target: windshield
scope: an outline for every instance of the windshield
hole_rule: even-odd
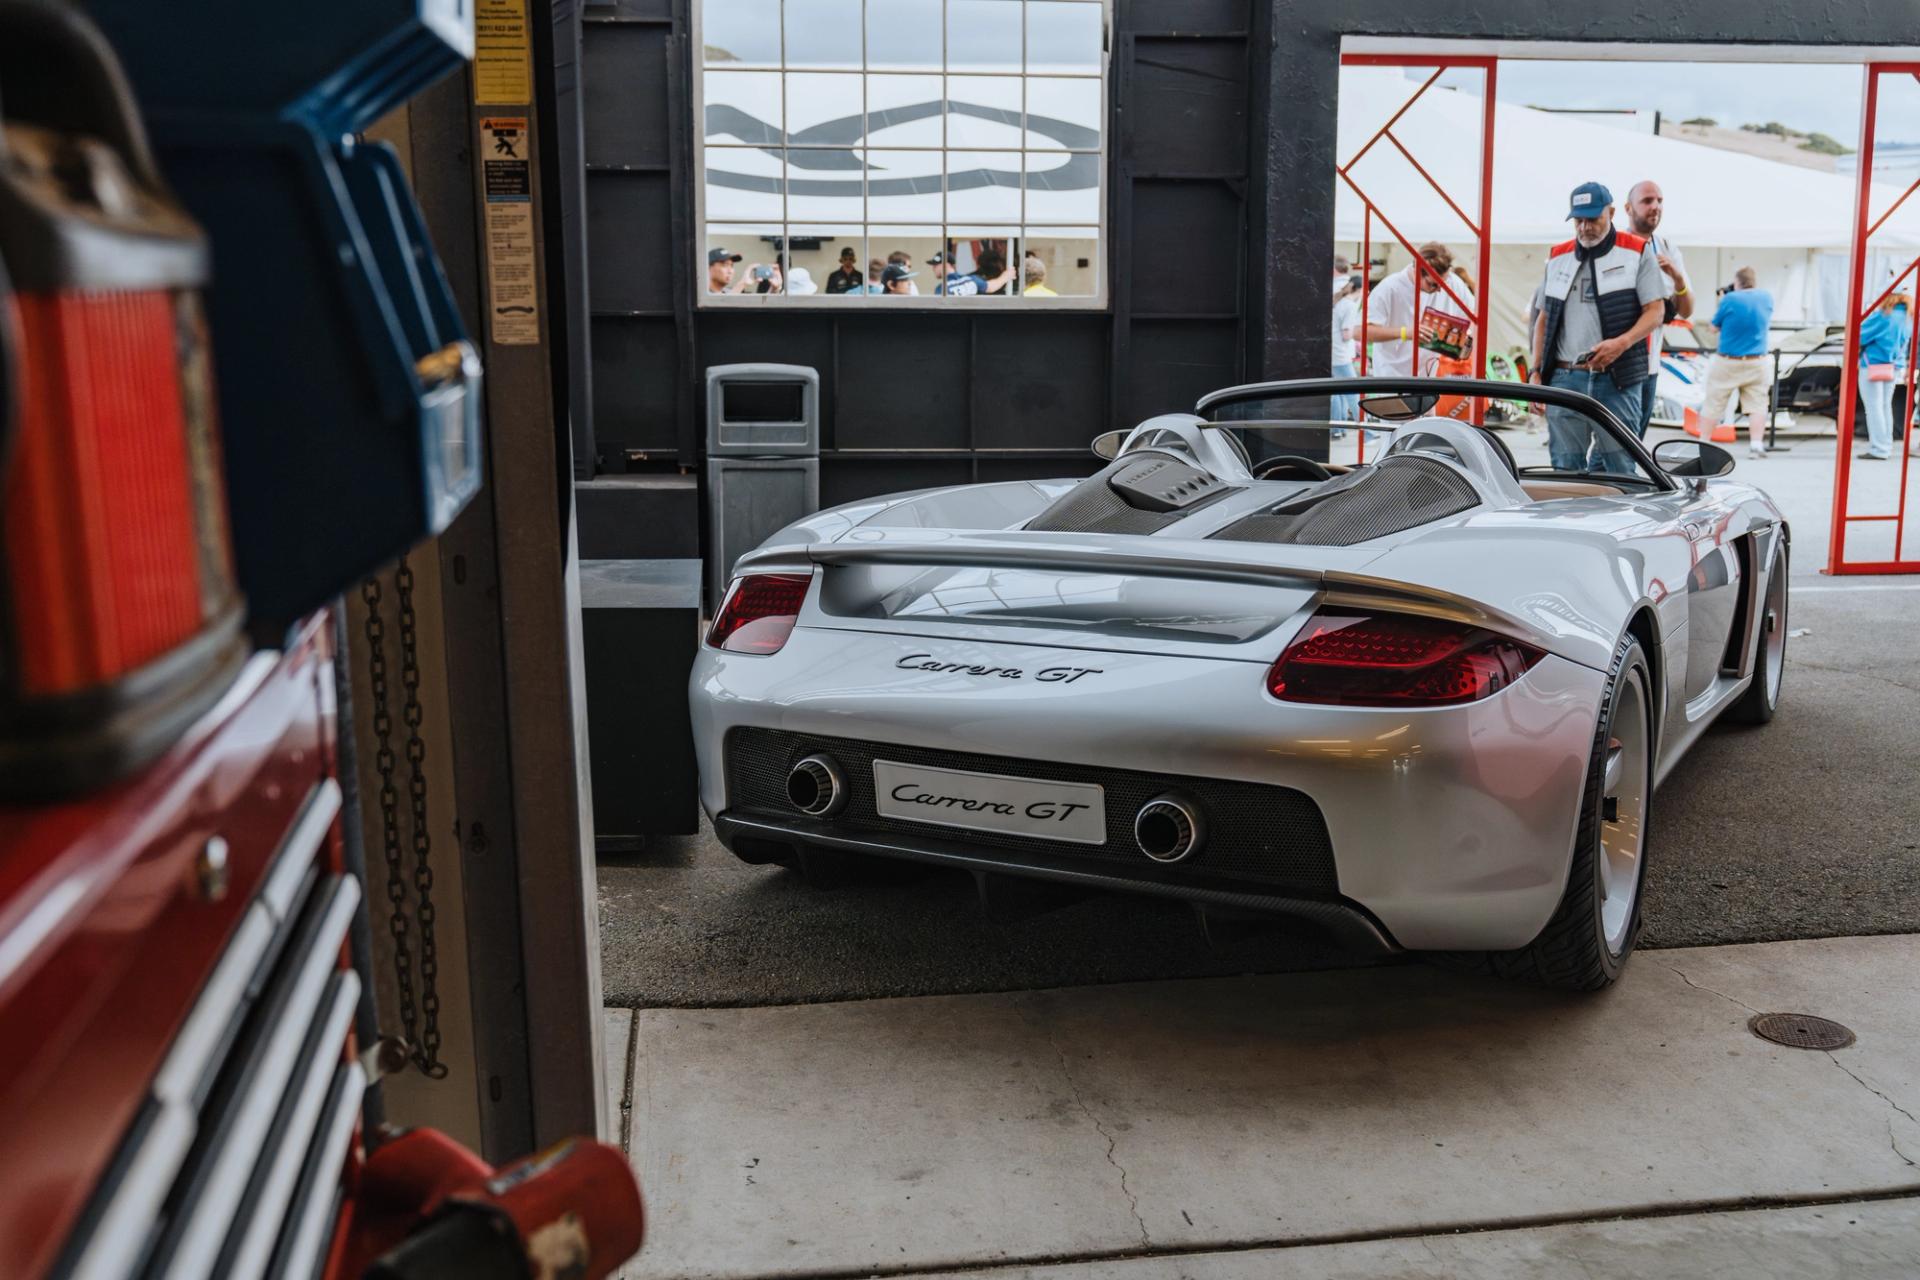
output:
[[[1661,488],[1671,485],[1636,439],[1593,401],[1558,390],[1522,383],[1443,379],[1361,378],[1260,384],[1218,392],[1203,399],[1195,410],[1212,424],[1228,430],[1255,469],[1282,456],[1323,459],[1335,467],[1363,465],[1377,459],[1399,434],[1424,419],[1441,418],[1480,426],[1522,477],[1586,480]]]

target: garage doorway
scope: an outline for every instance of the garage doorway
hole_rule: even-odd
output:
[[[1804,182],[1779,184],[1792,217],[1818,222],[1817,232],[1783,240],[1759,218],[1742,219],[1717,252],[1695,255],[1692,221],[1673,220],[1697,294],[1695,320],[1708,320],[1734,266],[1758,263],[1764,283],[1794,296],[1780,311],[1802,325],[1775,354],[1777,398],[1769,417],[1787,446],[1794,423],[1823,427],[1789,469],[1756,462],[1742,478],[1791,490],[1801,570],[1834,573],[1905,573],[1920,570],[1920,533],[1910,532],[1906,509],[1916,457],[1907,450],[1916,380],[1911,306],[1903,313],[1905,350],[1893,395],[1894,454],[1889,461],[1858,461],[1867,444],[1859,323],[1885,302],[1920,290],[1920,138],[1920,94],[1920,58],[1884,49],[1498,41],[1349,37],[1343,41],[1335,232],[1339,248],[1367,261],[1372,284],[1404,268],[1425,239],[1447,242],[1456,261],[1476,262],[1473,365],[1520,377],[1524,320],[1546,247],[1567,234],[1533,205],[1595,175],[1610,184],[1624,225],[1629,186],[1643,176],[1674,186],[1696,177],[1633,172],[1632,162],[1573,178],[1540,158],[1557,116],[1586,139],[1605,129],[1655,133],[1671,152],[1677,125],[1714,124],[1652,110],[1599,112],[1556,105],[1556,86],[1537,90],[1546,64],[1685,64],[1775,88],[1801,72],[1824,87],[1827,111],[1810,138],[1767,138],[1780,127],[1761,116],[1748,126],[1754,142],[1819,147],[1830,168]],[[1365,107],[1352,106],[1354,77],[1384,73],[1398,83],[1368,85]],[[1705,167],[1729,167],[1727,151],[1689,148]],[[1696,356],[1666,363],[1703,373],[1712,341]],[[1660,419],[1688,416],[1667,400],[1663,382]],[[1669,329],[1669,351],[1689,344],[1686,332]],[[1384,110],[1377,99],[1391,91],[1401,105]],[[1791,374],[1802,365],[1811,399]],[[1853,126],[1851,87],[1862,105]]]

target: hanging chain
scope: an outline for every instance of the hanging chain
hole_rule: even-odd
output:
[[[394,778],[397,763],[392,744],[393,730],[381,608],[383,595],[379,580],[369,577],[361,586],[367,613],[365,626],[377,748],[375,759],[381,782],[379,795],[396,987],[403,1033],[415,1066],[431,1079],[445,1078],[448,1067],[437,1058],[441,1042],[430,849],[424,766],[425,746],[420,731],[424,716],[418,695],[417,620],[413,604],[413,575],[404,557],[394,573],[399,609],[404,719],[408,733],[406,746],[417,918],[420,950],[420,1006],[416,1007],[405,870],[400,845],[398,796]]]
[[[377,578],[370,577],[362,583],[361,594],[367,610],[365,623],[376,747],[375,762],[381,781],[379,794],[388,899],[390,906],[389,927],[393,942],[395,976],[404,1035],[410,1043],[414,1041],[416,1016],[406,899],[406,886],[401,857],[398,817],[398,798],[394,783],[396,762],[392,746],[392,724],[384,643],[385,629],[381,614],[382,588]]]
[[[415,887],[420,950],[421,1020],[415,1063],[429,1078],[444,1078],[448,1067],[438,1059],[441,1040],[437,986],[436,910],[432,899],[433,877],[430,861],[431,844],[426,800],[425,745],[421,733],[423,711],[419,698],[420,672],[417,659],[418,633],[413,598],[414,579],[406,557],[400,558],[395,573],[401,644],[402,679],[404,690],[403,715],[408,732],[406,755],[410,768],[408,787],[411,808]]]

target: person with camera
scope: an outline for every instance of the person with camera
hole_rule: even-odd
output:
[[[1647,338],[1664,319],[1666,296],[1656,255],[1650,243],[1636,234],[1615,230],[1613,196],[1603,184],[1588,181],[1572,190],[1568,218],[1574,225],[1574,238],[1549,250],[1532,346],[1534,377],[1538,382],[1581,392],[1599,401],[1623,423],[1637,425],[1642,405],[1642,383],[1651,375]],[[1555,470],[1582,473],[1592,470],[1622,474],[1635,470],[1631,456],[1576,409],[1547,406],[1550,459]]]
[[[750,276],[745,276],[735,283],[736,265],[743,260],[742,255],[720,247],[709,250],[709,269],[708,292],[712,294],[744,293],[753,282]]]
[[[1749,458],[1766,457],[1765,432],[1771,382],[1767,335],[1775,302],[1769,291],[1757,287],[1757,273],[1748,265],[1737,270],[1732,284],[1721,289],[1712,323],[1718,332],[1718,345],[1705,375],[1698,436],[1708,441],[1721,422],[1729,399],[1737,394],[1750,426]]]

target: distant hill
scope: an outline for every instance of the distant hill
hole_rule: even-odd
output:
[[[1835,156],[1847,150],[1824,135],[1796,133],[1790,130],[1771,132],[1716,124],[1690,123],[1662,117],[1658,131],[1660,136],[1754,156],[1824,172],[1835,172]]]

